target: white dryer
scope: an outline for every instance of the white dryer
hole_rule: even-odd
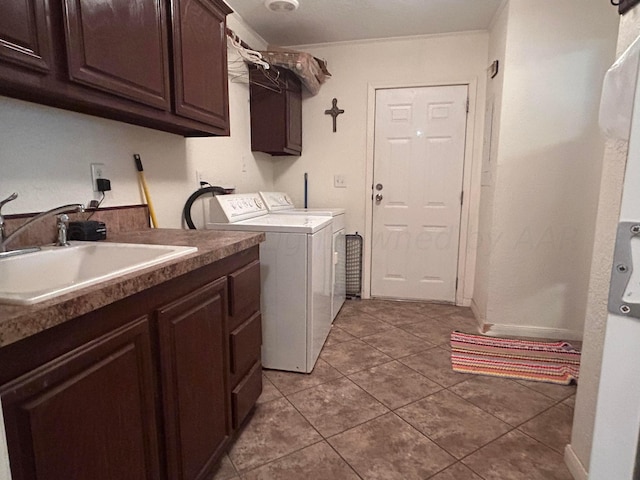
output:
[[[210,205],[210,222],[206,224],[208,229],[222,230],[265,231],[266,241],[260,244],[261,280],[261,307],[263,332],[262,363],[265,368],[310,373],[314,366],[331,327],[331,290],[330,286],[332,231],[330,217],[318,216],[270,214],[258,193],[223,195],[212,197]]]
[[[293,202],[285,192],[259,192],[270,213],[289,215],[293,214],[327,216],[332,217],[332,226],[333,236],[332,240],[333,258],[331,272],[332,321],[335,319],[346,299],[346,262],[345,209],[332,207],[322,208],[295,208]]]

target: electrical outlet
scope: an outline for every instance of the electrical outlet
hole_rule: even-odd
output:
[[[97,183],[97,179],[102,178],[107,178],[105,169],[105,165],[101,163],[90,163],[91,169],[92,186],[94,192],[98,192]]]
[[[334,188],[345,188],[347,187],[346,176],[341,174],[337,174],[335,175],[334,176]]]

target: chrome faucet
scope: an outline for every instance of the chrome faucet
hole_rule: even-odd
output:
[[[6,237],[5,228],[5,221],[1,211],[2,208],[5,204],[10,202],[14,200],[18,197],[18,194],[14,192],[14,193],[7,198],[1,201],[0,202],[0,241],[3,243]]]
[[[36,222],[46,217],[74,212],[84,212],[84,205],[80,204],[70,204],[57,207],[39,214],[31,218],[10,234],[8,236],[5,231],[5,223],[1,211],[3,205],[17,198],[17,193],[14,193],[6,199],[0,202],[0,254],[7,251],[7,245],[18,236]],[[65,215],[66,219],[60,218],[58,222],[59,238],[57,245],[68,245],[66,238],[66,223],[69,217]],[[64,233],[59,232],[64,228]],[[63,223],[63,227],[59,226]]]

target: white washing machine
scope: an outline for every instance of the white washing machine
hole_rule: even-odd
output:
[[[260,244],[261,280],[261,306],[263,335],[262,362],[264,368],[311,373],[331,327],[331,300],[330,277],[332,257],[332,230],[330,217],[318,216],[270,214],[258,193],[223,195],[213,197],[210,202],[210,220],[206,228],[218,230],[263,231],[266,235],[266,241]]]
[[[346,248],[345,225],[345,214],[346,210],[343,208],[295,208],[293,203],[289,196],[283,192],[259,192],[261,197],[270,213],[308,215],[328,216],[332,218],[332,224],[333,236],[332,241],[333,257],[331,275],[332,321],[334,320],[345,301],[346,297]]]

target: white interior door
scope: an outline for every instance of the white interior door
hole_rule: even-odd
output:
[[[374,154],[371,289],[371,296],[455,302],[466,127],[468,89],[466,85],[411,88],[385,89],[376,90],[376,101]]]

